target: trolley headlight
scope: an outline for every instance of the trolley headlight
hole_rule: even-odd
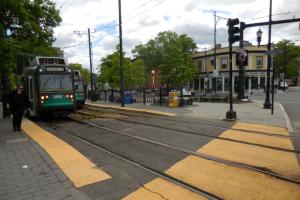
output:
[[[73,99],[73,95],[71,93],[70,98]]]
[[[47,99],[50,97],[47,95],[44,97]]]
[[[43,96],[41,96],[41,100],[44,100],[46,98]]]

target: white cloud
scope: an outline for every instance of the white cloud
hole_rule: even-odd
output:
[[[252,23],[262,21],[267,21],[269,12],[269,1],[253,0],[189,0],[183,1],[161,0],[128,0],[122,2],[123,47],[127,55],[130,55],[131,50],[136,44],[145,43],[150,39],[155,37],[159,32],[168,30],[175,31],[180,34],[186,34],[194,38],[199,48],[210,47],[213,45],[213,26],[214,19],[213,16],[213,9],[217,10],[217,15],[228,18],[233,18],[237,17],[241,20],[247,23]],[[78,62],[89,68],[87,35],[78,36],[72,32],[77,30],[87,34],[87,28],[91,28],[91,32],[97,27],[98,32],[92,34],[93,50],[93,59],[95,68],[100,62],[100,59],[113,52],[116,46],[119,42],[118,18],[118,1],[96,0],[74,0],[70,1],[60,0],[55,0],[58,9],[62,4],[61,13],[63,21],[60,26],[55,29],[55,35],[57,39],[54,45],[61,47],[69,46],[79,44],[85,44],[79,47],[64,49],[70,62]],[[295,13],[295,17],[299,17],[300,9],[300,1],[296,0],[278,0],[273,2],[273,13],[276,14],[290,11],[292,13],[285,15],[274,15],[274,20],[291,18]],[[297,22],[292,24],[276,25],[272,26],[272,42],[284,39],[300,40]],[[217,25],[217,42],[227,45],[227,33],[226,20],[220,19]],[[256,32],[259,27],[246,29],[244,39],[256,43]],[[267,43],[268,28],[265,26],[261,28],[263,32],[262,43]]]

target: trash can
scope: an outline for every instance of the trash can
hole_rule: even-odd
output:
[[[124,94],[124,104],[131,104],[132,102],[132,96],[130,92],[131,91],[125,91]]]
[[[169,107],[174,108],[179,107],[179,97],[178,99],[179,95],[179,92],[169,92]]]

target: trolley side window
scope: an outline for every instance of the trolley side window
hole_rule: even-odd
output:
[[[40,77],[40,89],[43,90],[71,90],[73,89],[72,80],[72,75],[70,74],[41,74]]]

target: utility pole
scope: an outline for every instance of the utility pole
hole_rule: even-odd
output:
[[[216,10],[214,10],[214,61],[213,59],[214,65],[214,70],[217,70],[216,52],[216,30],[217,24],[220,19],[228,19],[220,16],[217,16],[216,14]],[[215,79],[215,86],[214,90],[216,94],[217,92],[217,84],[218,76],[214,77]]]
[[[123,61],[122,38],[122,24],[121,7],[121,0],[118,0],[119,14],[119,35],[120,51],[120,93],[121,103],[121,107],[124,107],[124,85],[123,68]]]
[[[90,68],[90,72],[91,84],[90,82],[91,86],[91,100],[93,103],[94,99],[94,92],[93,85],[94,87],[93,74],[92,59],[91,51],[91,47],[90,34],[90,28],[88,28],[88,36],[89,52]]]
[[[217,70],[216,61],[216,33],[217,19],[216,12],[214,9],[214,70]],[[217,93],[217,77],[215,77],[215,93]]]
[[[271,55],[268,55],[267,58],[268,62],[267,63],[267,81],[266,98],[264,104],[264,109],[269,109],[271,108],[270,97],[270,78],[271,60]],[[271,49],[271,31],[272,13],[272,0],[270,0],[269,15],[268,36],[268,43],[267,48],[269,52]]]

